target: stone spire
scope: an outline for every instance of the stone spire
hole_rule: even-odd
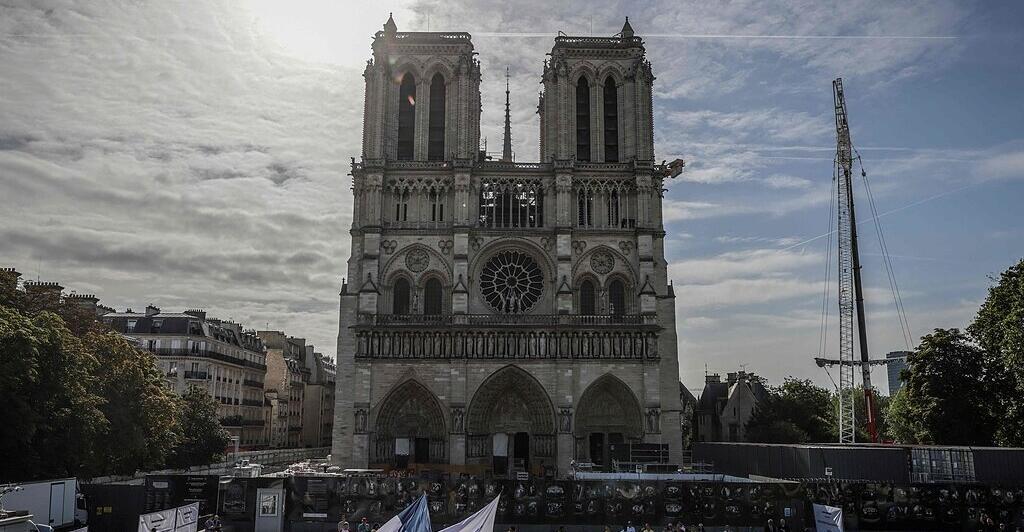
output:
[[[627,15],[623,28],[622,26],[621,34],[622,38],[626,39],[634,37],[634,31],[630,24]]]
[[[383,28],[385,33],[385,34],[392,35],[397,32],[397,26],[393,18],[393,14],[389,12],[389,17]]]
[[[503,142],[503,150],[501,160],[509,162],[512,161],[511,126],[510,125],[510,106],[509,99],[510,95],[509,84],[509,70],[506,66],[506,92],[505,115]]]

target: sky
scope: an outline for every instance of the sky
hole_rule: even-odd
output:
[[[1024,4],[1011,1],[691,1],[423,0],[367,3],[330,0],[91,1],[2,0],[0,9],[0,265],[16,267],[26,278],[56,281],[114,307],[205,308],[210,315],[306,338],[327,355],[335,355],[339,293],[348,253],[351,203],[349,159],[359,157],[364,71],[373,35],[393,11],[400,31],[470,31],[483,68],[482,133],[493,147],[501,144],[505,66],[511,71],[513,140],[517,161],[536,161],[538,121],[535,112],[543,61],[557,33],[607,35],[618,33],[626,16],[644,43],[655,74],[656,157],[687,160],[686,171],[666,185],[666,259],[675,290],[682,381],[698,394],[706,372],[748,370],[777,383],[789,375],[831,387],[829,376],[811,360],[837,351],[835,286],[825,287],[835,137],[831,80],[843,76],[853,142],[862,157],[909,325],[910,341],[901,331],[863,181],[856,182],[871,356],[901,349],[936,327],[963,327],[970,321],[994,276],[1024,256],[1024,104]],[[832,325],[822,343],[823,295]],[[887,390],[884,371],[874,371],[882,392]]]

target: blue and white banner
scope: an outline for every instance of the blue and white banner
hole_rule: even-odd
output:
[[[443,529],[441,532],[493,532],[494,525],[500,494],[491,502],[488,505],[459,523]]]
[[[431,528],[429,512],[427,503],[426,494],[423,495],[407,508],[378,528],[378,532],[431,532]]]
[[[841,508],[818,504],[813,504],[813,509],[815,524],[815,528],[817,532],[843,532],[843,512]]]

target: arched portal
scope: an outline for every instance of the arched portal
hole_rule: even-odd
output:
[[[576,456],[577,460],[584,460],[606,466],[610,464],[613,446],[642,438],[642,413],[636,397],[626,384],[612,374],[605,374],[593,382],[584,392],[577,406],[575,428],[575,437],[582,440],[582,447],[586,453],[586,457]]]
[[[480,385],[470,402],[466,420],[469,458],[485,463],[489,460],[497,475],[523,470],[538,469],[544,465],[554,465],[555,437],[554,409],[547,394],[539,382],[525,371],[515,366],[506,366],[493,374]]]
[[[446,426],[443,411],[435,395],[422,384],[414,380],[408,380],[391,391],[379,406],[374,427],[374,463],[403,466],[408,463],[447,463],[448,459],[447,455]]]

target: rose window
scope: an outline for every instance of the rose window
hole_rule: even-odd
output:
[[[480,278],[481,293],[484,299],[493,310],[505,313],[520,313],[528,311],[536,304],[543,292],[543,274],[537,262],[528,254],[515,250],[506,250],[498,253],[489,259],[483,268]]]

